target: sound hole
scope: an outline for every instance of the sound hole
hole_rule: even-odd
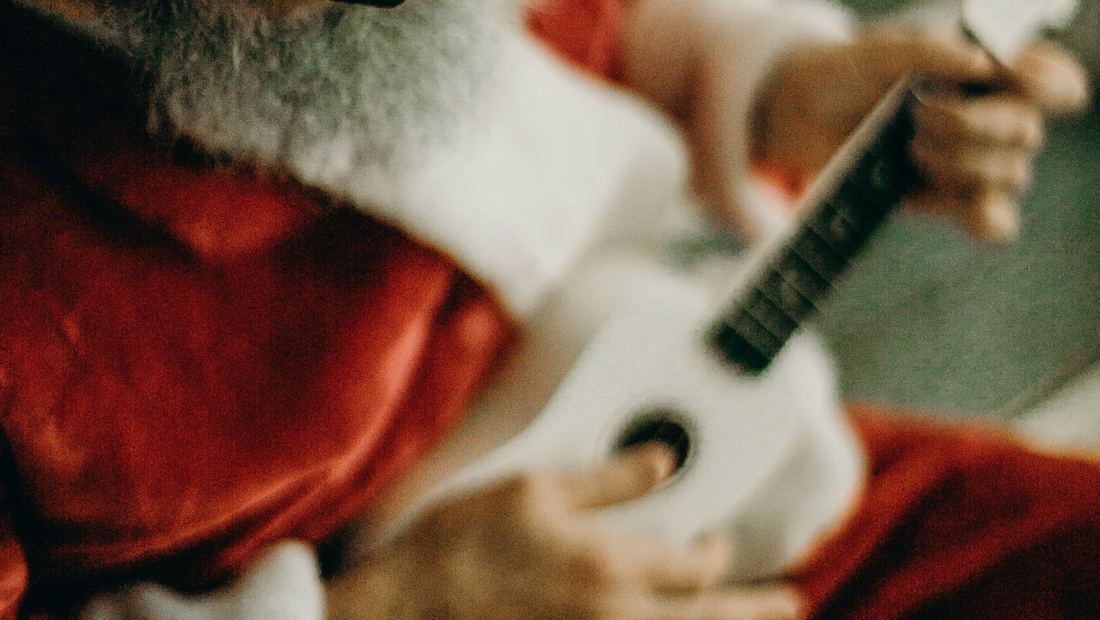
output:
[[[676,456],[675,466],[678,471],[684,466],[691,452],[691,439],[688,431],[682,420],[683,416],[671,408],[659,408],[647,412],[636,418],[623,430],[615,444],[616,450],[622,450],[649,442],[658,442],[668,447]]]

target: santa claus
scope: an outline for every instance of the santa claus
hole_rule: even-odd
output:
[[[1008,68],[953,33],[880,28],[855,32],[841,11],[810,3],[727,0],[556,0],[525,7],[509,0],[411,0],[397,7],[282,0],[3,0],[0,11],[0,403],[3,444],[0,598],[5,617],[374,618],[595,618],[964,617],[1087,617],[1100,607],[1100,469],[1092,464],[1036,454],[985,430],[928,427],[861,410],[828,422],[849,462],[868,465],[835,489],[844,502],[821,515],[812,541],[766,585],[730,580],[737,543],[716,535],[687,548],[600,526],[593,509],[643,496],[669,475],[673,461],[661,447],[638,448],[593,469],[532,472],[435,506],[395,537],[321,578],[314,550],[394,497],[489,381],[509,342],[523,339],[592,249],[611,242],[649,243],[700,206],[709,221],[749,243],[784,225],[785,216],[755,183],[762,174],[794,186],[813,175],[891,83],[912,70],[933,83],[915,114],[916,136],[910,146],[923,183],[909,200],[955,216],[980,238],[1010,238],[1045,114],[1081,106],[1086,90],[1078,65],[1049,45],[1031,46]]]

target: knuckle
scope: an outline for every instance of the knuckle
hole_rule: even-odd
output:
[[[1031,150],[1036,150],[1041,147],[1044,140],[1044,122],[1042,114],[1036,110],[1030,109],[1025,112],[1021,117],[1019,124],[1019,142],[1022,147]]]
[[[623,562],[619,561],[617,554],[606,545],[596,544],[591,544],[572,556],[568,569],[577,583],[586,590],[598,593],[607,594],[620,588],[629,578]]]
[[[953,127],[956,132],[970,137],[983,137],[988,139],[989,136],[997,134],[1003,125],[1003,121],[998,118],[1000,115],[994,113],[989,105],[969,104],[971,105],[962,105],[948,113]]]
[[[952,100],[945,100],[938,105],[930,109],[931,121],[937,124],[944,133],[958,134],[964,132],[969,132],[974,130],[976,112],[974,106],[966,103]]]
[[[552,508],[556,494],[554,482],[548,474],[522,474],[508,478],[496,485],[493,495],[489,501],[498,507],[508,509],[521,519],[529,521],[537,521],[540,516]]]
[[[548,493],[551,483],[548,475],[539,473],[530,473],[515,476],[506,481],[503,487],[506,496],[515,502],[523,504],[535,503]]]
[[[920,108],[920,113],[915,116],[915,130],[914,140],[921,140],[930,144],[934,142],[943,143],[956,143],[961,139],[974,132],[966,112],[952,107],[929,104]]]
[[[513,476],[503,480],[493,487],[491,493],[494,501],[498,502],[505,505],[513,505],[521,502],[524,497],[528,495],[528,482],[525,476]]]
[[[1009,186],[1013,189],[1019,189],[1025,187],[1030,183],[1031,175],[1031,170],[1030,161],[1026,158],[1021,158],[1010,163],[1007,175],[1007,179]]]
[[[1040,144],[1043,136],[1043,115],[1036,107],[1015,101],[1004,105],[999,114],[990,114],[985,123],[990,127],[989,131],[1000,138],[1004,142],[1010,145],[1026,149],[1035,148]]]
[[[579,604],[568,617],[580,620],[623,620],[623,615],[617,612],[614,605],[609,597],[597,597],[586,599],[583,603]]]

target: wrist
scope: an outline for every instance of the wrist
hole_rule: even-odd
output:
[[[770,69],[761,76],[750,107],[748,126],[748,161],[755,167],[783,170],[790,174],[808,178],[814,175],[821,162],[807,160],[810,151],[807,142],[821,138],[806,132],[805,120],[820,117],[814,107],[819,105],[810,89],[798,78],[805,69],[802,59],[820,57],[832,44],[819,43],[794,47],[775,59]]]
[[[776,102],[777,94],[781,88],[782,81],[774,69],[762,79],[751,103],[748,121],[748,154],[750,163],[756,165],[766,165],[771,163],[770,143],[773,135],[772,128],[773,121],[771,114]]]
[[[683,120],[689,112],[694,76],[701,57],[700,32],[700,0],[635,0],[630,3],[625,23],[623,42],[624,76],[628,85],[674,118]]]

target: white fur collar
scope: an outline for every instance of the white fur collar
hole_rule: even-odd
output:
[[[504,81],[508,90],[491,123],[452,149],[401,175],[382,177],[367,170],[338,182],[325,174],[334,154],[296,154],[293,165],[304,182],[323,187],[393,222],[454,256],[470,273],[492,286],[511,310],[521,317],[531,310],[597,237],[619,234],[641,234],[659,228],[668,213],[685,205],[687,160],[679,134],[656,113],[624,93],[599,84],[566,67],[528,37],[518,35],[506,42],[511,74]],[[331,145],[337,154],[342,145]]]

